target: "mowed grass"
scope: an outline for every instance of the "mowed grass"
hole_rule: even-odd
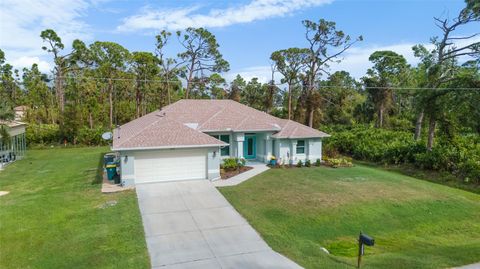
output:
[[[0,198],[0,268],[149,268],[149,260],[141,220],[134,191],[105,195],[100,192],[99,173],[103,153],[109,150],[106,148],[77,148],[73,149],[29,150],[26,158],[13,164],[0,173],[0,190],[11,192]],[[107,201],[117,201],[116,205],[106,206]]]
[[[358,165],[352,168],[340,168],[336,169],[324,167],[293,169],[272,169],[253,178],[237,186],[220,188],[220,190],[233,205],[257,230],[273,249],[287,256],[306,268],[352,268],[356,266],[356,257],[358,249],[357,240],[360,230],[372,236],[376,239],[375,247],[366,247],[366,254],[363,258],[362,268],[446,268],[480,261],[480,195],[440,185],[372,167]],[[320,247],[326,247],[332,255],[325,254]]]

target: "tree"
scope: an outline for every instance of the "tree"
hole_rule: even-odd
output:
[[[14,77],[14,73],[18,78],[18,70],[14,69],[12,65],[5,63],[5,56],[4,52],[0,48],[0,90],[1,88],[0,94],[0,98],[9,100],[13,105],[17,105],[18,99],[22,93],[21,89],[20,89],[18,81]]]
[[[246,83],[244,79],[243,79],[238,73],[236,77],[231,83],[230,88],[228,94],[228,99],[230,99],[239,102],[241,101],[242,92],[244,89],[246,85]]]
[[[163,29],[160,34],[156,36],[156,44],[155,53],[157,57],[162,68],[159,75],[164,80],[165,89],[166,90],[162,91],[167,98],[161,98],[162,100],[167,99],[167,104],[171,104],[171,89],[170,85],[181,86],[181,82],[178,80],[177,76],[181,70],[179,69],[180,63],[174,58],[166,57],[164,50],[171,36],[171,33]],[[159,110],[162,108],[163,102],[160,102]],[[175,80],[172,84],[171,80]]]
[[[112,42],[102,42],[98,41],[90,45],[90,51],[93,62],[100,77],[105,78],[107,85],[107,91],[109,103],[109,127],[113,126],[114,88],[114,78],[124,72],[130,59],[130,55],[129,51],[119,44]]]
[[[262,102],[263,98],[262,97],[264,96],[263,91],[262,85],[258,80],[258,78],[254,77],[248,82],[241,93],[241,102],[251,107],[261,110],[263,105]]]
[[[55,123],[53,112],[52,102],[54,97],[53,93],[47,84],[49,82],[46,75],[41,73],[38,68],[38,64],[33,64],[30,69],[23,68],[23,85],[26,91],[27,95],[28,102],[31,108],[43,108],[43,112],[41,109],[35,110],[34,115],[31,115],[37,123]]]
[[[132,71],[135,76],[135,83],[136,117],[142,116],[141,109],[144,96],[147,89],[150,82],[155,79],[159,72],[159,59],[149,52],[133,52],[132,55],[132,65],[131,63]]]
[[[390,109],[393,101],[393,92],[391,88],[400,85],[404,79],[403,78],[408,66],[406,60],[403,56],[391,51],[376,51],[370,55],[369,60],[374,64],[372,68],[368,69],[367,76],[363,79],[367,87],[367,90],[377,112],[377,127],[382,128],[384,124],[385,112]]]
[[[229,70],[229,64],[223,57],[219,50],[218,51],[219,46],[214,35],[204,28],[196,28],[188,27],[183,35],[181,31],[177,31],[177,36],[181,45],[186,50],[178,54],[178,56],[184,68],[183,76],[187,79],[187,86],[185,92],[185,98],[189,99],[189,92],[192,87],[192,83],[195,77],[202,77],[206,76],[205,72],[225,72]]]
[[[64,84],[66,76],[75,66],[76,61],[83,52],[86,47],[82,41],[78,40],[74,40],[72,46],[72,50],[69,54],[60,55],[64,48],[64,44],[62,43],[61,39],[53,29],[47,29],[41,32],[40,36],[44,42],[48,43],[48,46],[43,46],[42,49],[48,52],[53,54],[53,58],[55,66],[54,68],[55,84],[55,89],[59,108],[62,115],[65,107],[65,95]]]
[[[355,117],[357,116],[355,112],[358,106],[365,102],[365,97],[358,91],[361,87],[361,83],[357,82],[347,71],[337,71],[329,76],[329,77],[326,81],[322,81],[319,91],[321,96],[325,98],[324,116],[323,123],[328,124],[340,124],[351,125],[355,123]]]
[[[270,59],[274,62],[276,70],[283,75],[281,82],[283,83],[287,83],[288,89],[288,96],[287,94],[288,102],[287,108],[288,110],[288,119],[292,119],[292,91],[296,83],[298,83],[300,74],[304,69],[306,65],[309,55],[309,49],[293,48],[288,49],[276,51],[272,53]]]
[[[320,19],[318,23],[309,20],[305,20],[302,22],[306,31],[305,36],[308,43],[308,58],[306,72],[304,81],[305,81],[307,88],[307,103],[308,125],[313,128],[313,122],[314,112],[318,104],[319,97],[315,96],[319,93],[315,91],[317,87],[316,83],[322,73],[328,74],[327,70],[331,62],[339,62],[339,56],[351,47],[355,43],[363,40],[362,36],[357,37],[356,39],[352,41],[351,37],[342,31],[336,29],[336,23],[322,19]]]
[[[217,73],[213,73],[208,79],[208,86],[210,94],[211,99],[225,99],[227,96],[227,92],[225,91],[226,81],[222,76]]]
[[[15,115],[10,105],[5,101],[7,100],[3,100],[1,101],[0,102],[0,137],[5,145],[8,145],[10,142],[10,138],[9,127],[7,126],[7,122],[13,120]]]
[[[434,48],[430,51],[424,45],[417,45],[413,47],[414,52],[416,57],[420,58],[421,63],[424,67],[426,80],[426,87],[428,90],[419,95],[421,109],[417,117],[415,135],[415,139],[419,138],[424,115],[429,118],[429,123],[427,149],[431,150],[433,146],[436,126],[440,114],[442,109],[438,100],[442,96],[448,93],[450,90],[442,88],[445,84],[455,80],[458,69],[457,63],[461,57],[471,57],[477,60],[480,55],[480,42],[473,42],[473,38],[479,35],[480,32],[466,36],[459,36],[455,35],[455,31],[460,27],[471,23],[480,21],[480,14],[477,9],[478,5],[470,1],[467,1],[467,6],[459,12],[458,16],[452,20],[446,19],[434,18],[436,26],[443,32],[441,38],[437,37],[432,38],[431,42]],[[460,40],[467,45],[458,45],[455,43]]]

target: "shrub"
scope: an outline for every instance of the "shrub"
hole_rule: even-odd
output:
[[[320,166],[321,164],[321,160],[319,159],[317,159],[315,163],[315,166]]]
[[[296,165],[296,167],[302,167],[303,164],[301,160],[299,160]]]
[[[59,126],[55,124],[42,124],[28,123],[26,130],[26,140],[29,145],[34,144],[56,144],[61,143]]]
[[[223,167],[221,167],[227,171],[229,171],[237,169],[239,167],[238,164],[238,159],[236,158],[227,158],[223,160]]]
[[[352,157],[356,159],[376,162],[386,164],[402,164],[409,163],[414,165],[419,168],[433,170],[449,172],[469,183],[480,184],[480,136],[476,134],[464,135],[458,135],[452,140],[438,137],[435,145],[431,151],[427,151],[425,145],[425,141],[414,141],[412,131],[401,131],[405,128],[396,128],[400,130],[381,129],[358,125],[351,128],[331,128],[332,137],[325,140],[324,150],[330,154],[325,154],[326,158],[331,160],[332,156],[335,151]],[[330,164],[336,165],[333,159]]]
[[[311,167],[311,161],[307,159],[305,162],[305,166],[307,167]]]
[[[85,145],[108,145],[108,141],[102,139],[101,135],[106,132],[106,130],[100,127],[95,128],[91,129],[87,127],[84,127],[79,130],[78,135],[78,142]]]
[[[243,158],[238,159],[240,158],[236,158],[238,166],[240,167],[244,167],[246,163],[246,159],[242,157]]]
[[[326,158],[325,161],[326,165],[332,167],[332,168],[345,167],[352,167],[353,165],[350,159],[342,157],[343,158]]]

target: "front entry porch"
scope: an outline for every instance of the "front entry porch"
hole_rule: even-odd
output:
[[[256,159],[256,151],[257,153],[256,146],[257,142],[256,144],[257,139],[256,138],[256,134],[247,134],[249,135],[245,135],[245,140],[243,146],[243,157],[248,160],[252,160]]]
[[[272,137],[271,139],[272,132],[259,132],[255,133],[233,133],[232,153],[231,157],[243,158],[249,161],[257,161],[267,163],[272,154]]]

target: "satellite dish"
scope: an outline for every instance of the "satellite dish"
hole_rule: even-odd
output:
[[[112,132],[106,132],[102,134],[102,138],[105,140],[109,140],[112,139],[113,135],[112,136]]]

